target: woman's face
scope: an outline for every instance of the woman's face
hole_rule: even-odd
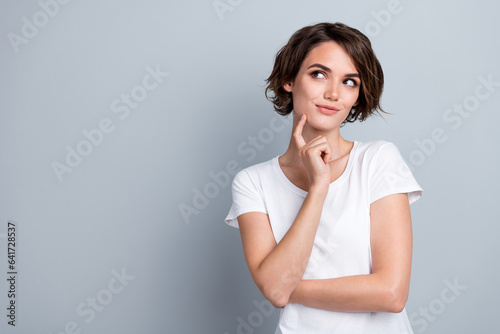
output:
[[[353,106],[357,105],[361,81],[358,73],[348,54],[338,43],[332,41],[322,43],[312,49],[304,60],[294,81],[285,83],[283,87],[286,91],[292,93],[294,111],[299,120],[302,114],[306,114],[308,124],[320,130],[327,131],[339,126],[345,120]]]

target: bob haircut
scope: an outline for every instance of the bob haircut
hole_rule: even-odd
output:
[[[305,58],[312,49],[322,43],[333,41],[342,46],[349,55],[360,77],[359,103],[350,112],[342,124],[343,125],[347,122],[351,123],[357,120],[361,122],[371,115],[376,112],[380,115],[380,111],[387,113],[380,107],[380,98],[383,90],[384,78],[382,68],[372,48],[369,39],[361,32],[342,23],[320,23],[302,28],[293,34],[286,45],[281,48],[276,55],[274,67],[270,76],[266,79],[267,85],[265,92],[265,97],[273,103],[275,111],[284,116],[292,112],[293,108],[292,94],[284,90],[283,84],[290,81],[294,81]],[[270,96],[271,91],[273,96]]]

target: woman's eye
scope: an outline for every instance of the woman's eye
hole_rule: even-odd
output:
[[[347,79],[346,82],[348,86],[352,87],[356,87],[357,84],[356,81],[355,81],[351,79]]]
[[[322,72],[318,71],[314,71],[312,74],[313,78],[318,78],[322,79],[326,77],[325,76]]]

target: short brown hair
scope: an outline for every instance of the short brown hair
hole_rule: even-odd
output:
[[[384,112],[379,104],[383,89],[384,79],[382,68],[372,48],[369,40],[361,31],[338,22],[336,23],[321,23],[304,27],[293,34],[286,45],[281,48],[276,55],[274,67],[270,76],[266,79],[267,85],[265,92],[266,98],[274,104],[274,110],[284,116],[293,111],[293,102],[291,93],[284,90],[283,84],[290,81],[294,81],[305,58],[314,47],[324,42],[334,41],[344,48],[351,58],[355,67],[359,74],[361,83],[359,94],[359,103],[352,108],[343,125],[347,122],[362,121],[374,113]],[[273,96],[269,95],[272,91]]]

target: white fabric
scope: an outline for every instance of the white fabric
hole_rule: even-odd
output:
[[[309,262],[302,279],[323,279],[371,273],[370,222],[369,212],[371,203],[380,198],[395,193],[408,193],[409,204],[421,197],[423,190],[416,181],[396,146],[390,142],[380,140],[371,142],[354,142],[344,173],[330,185],[323,209]],[[256,211],[268,214],[276,242],[279,243],[292,224],[302,204],[307,192],[294,185],[283,172],[276,156],[272,159],[246,168],[238,172],[233,179],[232,188],[233,202],[225,221],[228,225],[238,228],[237,217],[243,213]],[[288,303],[281,311],[278,325],[275,334],[284,334],[363,333],[398,334],[413,333],[405,309],[400,313],[372,312],[337,312],[308,307],[300,304]]]

